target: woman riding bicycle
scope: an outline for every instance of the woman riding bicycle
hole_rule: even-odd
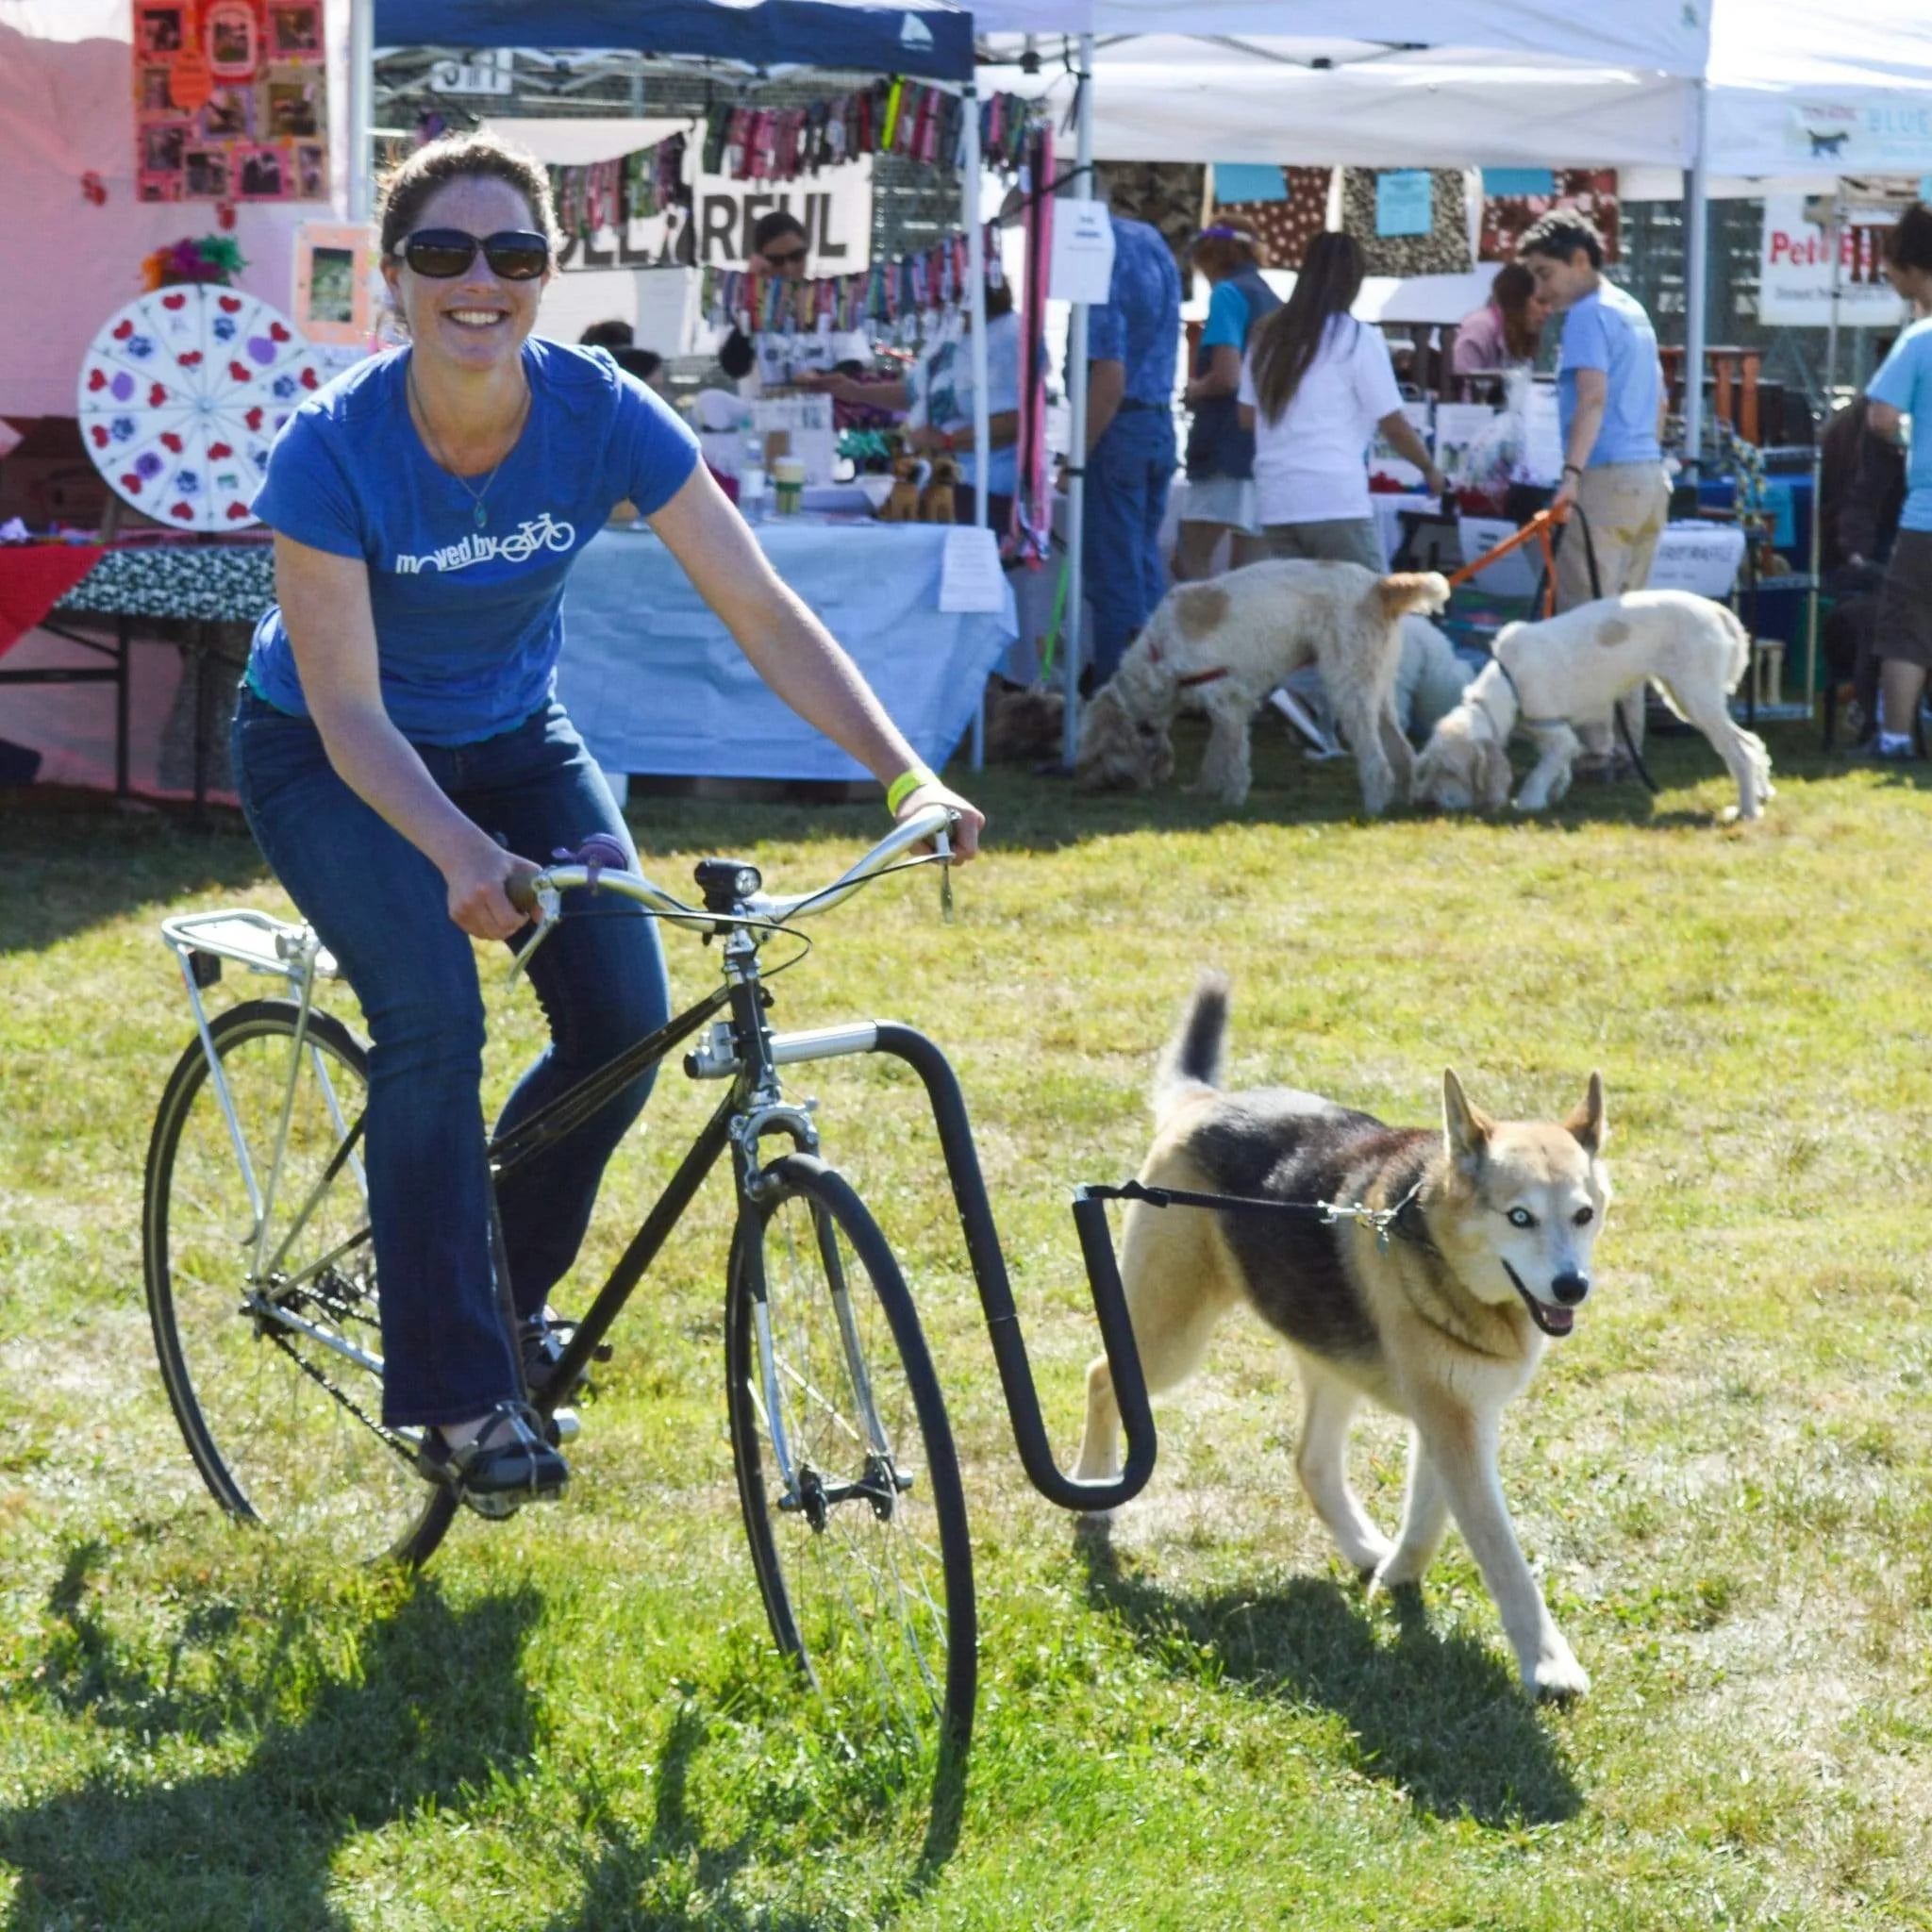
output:
[[[269,864],[353,984],[372,1032],[366,1163],[384,1333],[384,1421],[422,1428],[424,1471],[477,1496],[555,1492],[568,1470],[519,1397],[523,1379],[497,1302],[480,1083],[484,1016],[471,938],[525,943],[532,932],[506,891],[558,848],[602,831],[636,854],[603,777],[552,692],[569,565],[622,499],[636,504],[774,691],[877,776],[900,817],[940,803],[960,813],[956,856],[973,855],[982,817],[924,769],[850,659],[772,568],[697,457],[696,441],[666,405],[603,354],[530,338],[554,258],[554,219],[544,170],[523,151],[474,135],[418,149],[387,181],[380,223],[382,270],[409,345],[363,363],[304,405],[278,436],[255,512],[275,530],[278,605],[258,626],[234,729],[234,768],[244,812]],[[526,1117],[668,1017],[668,984],[654,923],[618,900],[561,925],[530,964],[552,1039],[506,1106],[498,1129]],[[607,1160],[648,1097],[648,1076],[507,1181],[496,1202],[503,1251],[524,1335],[540,1340],[548,1292],[574,1262]]]

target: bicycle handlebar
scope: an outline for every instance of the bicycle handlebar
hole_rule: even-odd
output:
[[[903,822],[829,886],[801,894],[779,896],[758,891],[742,901],[741,915],[722,914],[687,904],[639,873],[578,863],[554,865],[531,876],[508,882],[505,890],[518,909],[535,913],[545,891],[561,892],[585,888],[617,892],[673,924],[708,932],[734,916],[774,924],[788,922],[808,909],[816,913],[837,905],[919,843],[932,841],[941,860],[949,854],[948,835],[958,815],[946,807],[934,806]]]

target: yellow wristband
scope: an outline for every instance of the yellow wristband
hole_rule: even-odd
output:
[[[886,795],[886,803],[890,814],[896,817],[905,801],[914,792],[924,786],[937,783],[936,774],[924,765],[915,765],[905,772],[889,786]]]

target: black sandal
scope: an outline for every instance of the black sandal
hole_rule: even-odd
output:
[[[436,1428],[425,1429],[416,1458],[418,1469],[430,1479],[456,1490],[462,1500],[488,1515],[507,1514],[525,1501],[552,1498],[560,1493],[568,1480],[569,1469],[559,1451],[547,1440],[541,1416],[521,1400],[497,1403],[474,1441],[453,1448]]]

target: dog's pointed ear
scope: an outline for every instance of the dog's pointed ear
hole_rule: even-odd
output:
[[[1586,1151],[1593,1157],[1599,1155],[1607,1141],[1607,1134],[1603,1080],[1599,1072],[1592,1070],[1585,1098],[1564,1122],[1564,1126]]]
[[[1454,1070],[1445,1068],[1443,1079],[1443,1106],[1445,1144],[1451,1158],[1473,1161],[1479,1160],[1485,1153],[1494,1122],[1467,1100],[1461,1084]]]

